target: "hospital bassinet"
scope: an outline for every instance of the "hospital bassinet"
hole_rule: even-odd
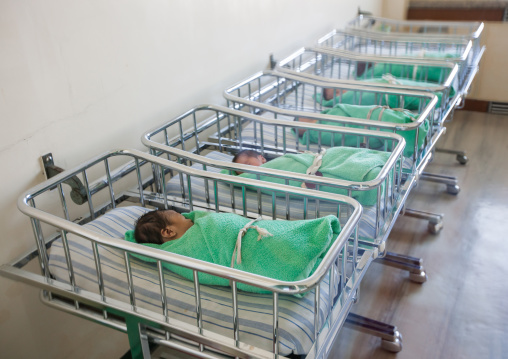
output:
[[[484,49],[480,49],[478,52],[473,51],[473,41],[466,39],[414,37],[406,37],[395,35],[379,33],[358,34],[353,32],[334,30],[318,39],[318,46],[360,54],[402,58],[424,58],[429,61],[441,61],[444,59],[447,61],[457,63],[459,67],[459,71],[458,75],[459,85],[458,91],[464,96],[467,95],[470,86],[478,70],[478,66]]]
[[[372,129],[395,132],[400,131],[414,135],[414,150],[411,157],[411,171],[418,180],[423,174],[424,169],[431,159],[436,143],[445,132],[445,128],[441,126],[439,113],[435,110],[437,99],[436,95],[428,92],[378,88],[344,82],[340,84],[303,78],[299,76],[272,71],[264,71],[255,74],[225,90],[225,97],[228,101],[229,106],[247,111],[264,117],[283,116],[287,118],[304,117],[325,121],[361,126],[367,129]],[[374,99],[376,103],[382,103],[388,95],[396,103],[396,107],[404,107],[405,100],[410,99],[419,105],[415,111],[418,116],[417,120],[411,123],[401,124],[327,115],[320,114],[327,109],[320,101],[315,101],[324,89],[332,89],[341,93],[333,101],[333,105],[342,103],[342,94],[350,91],[353,95],[353,104],[358,105],[366,104],[362,101],[363,97]],[[428,228],[431,233],[438,233],[443,227],[443,215],[412,209],[406,209],[404,214],[428,220]],[[418,130],[427,123],[432,130],[427,132],[425,141],[423,146],[417,146]],[[449,193],[457,194],[460,190],[455,179],[442,176],[446,181],[446,188]]]
[[[454,109],[461,102],[462,94],[458,91],[459,85],[458,76],[458,64],[442,61],[427,61],[423,59],[393,59],[372,55],[345,53],[331,49],[319,48],[307,49],[303,48],[282,60],[276,65],[276,70],[281,72],[318,80],[324,80],[339,84],[348,81],[374,86],[378,88],[396,88],[400,90],[422,90],[436,93],[440,99],[436,113],[439,117],[438,126],[434,127],[432,131],[439,131],[446,120],[452,118]],[[459,190],[457,177],[426,173],[422,173],[424,179],[444,184],[450,194],[458,194]],[[467,162],[467,158],[463,152],[456,152],[457,160],[463,164]],[[400,82],[408,79],[408,82]],[[397,77],[392,76],[393,72]]]
[[[437,98],[434,94],[427,92],[380,88],[347,82],[335,83],[305,78],[299,76],[272,71],[264,71],[255,74],[225,90],[225,94],[229,107],[240,109],[244,108],[252,113],[268,117],[283,113],[291,118],[308,117],[343,124],[350,124],[373,130],[381,130],[390,132],[403,131],[414,131],[414,148],[411,155],[412,165],[410,171],[416,173],[422,170],[427,159],[426,157],[435,142],[444,131],[439,121],[439,116],[435,110]],[[321,112],[343,102],[343,94],[351,93],[348,104],[359,105],[383,105],[388,97],[395,103],[395,107],[404,108],[405,102],[409,100],[416,106],[414,111],[418,116],[413,123],[402,123],[382,122],[375,119],[364,119],[327,115]],[[428,131],[423,146],[418,146],[417,136],[420,129],[426,124],[437,131]],[[332,100],[326,101],[322,100],[322,94],[325,89],[332,89],[339,94]]]
[[[437,21],[405,20],[395,20],[378,17],[361,15],[349,22],[346,28],[348,32],[365,35],[374,34],[384,34],[389,33],[407,39],[418,38],[427,40],[430,39],[440,41],[440,39],[467,40],[472,42],[471,56],[472,60],[466,65],[466,71],[462,71],[462,85],[460,89],[463,100],[467,96],[470,87],[475,76],[479,69],[479,64],[485,49],[481,42],[481,38],[484,26],[482,22]],[[465,151],[440,149],[438,147],[438,151],[455,154],[459,163],[466,164],[468,160]],[[457,63],[462,64],[463,60]]]
[[[98,156],[31,189],[19,199],[18,208],[30,218],[37,248],[10,263],[2,266],[0,272],[3,276],[41,288],[41,300],[49,306],[127,333],[134,358],[149,357],[148,342],[172,348],[197,357],[223,357],[221,353],[242,358],[270,358],[292,354],[308,354],[307,358],[325,358],[331,343],[344,322],[357,293],[358,286],[373,257],[372,251],[358,248],[357,228],[361,213],[361,205],[348,197],[247,180],[238,181],[230,176],[201,171],[134,150],[117,150]],[[196,210],[237,213],[254,219],[267,207],[273,219],[315,218],[319,215],[333,214],[340,219],[342,230],[315,273],[308,278],[297,282],[284,282],[149,248],[122,240],[125,231],[132,229],[137,218],[151,208],[169,208],[181,212]],[[198,279],[199,272],[230,279],[232,288],[201,285]],[[195,200],[190,182],[197,178],[207,182],[210,196],[206,202]],[[184,178],[188,184],[185,194],[164,195],[165,183]],[[164,262],[192,269],[195,281],[189,281],[165,269]],[[231,191],[230,205],[224,207],[218,203],[218,187],[237,187],[239,191]],[[272,198],[271,202],[260,203],[257,197],[249,198],[242,196],[247,186],[256,188]],[[272,294],[247,293],[237,290],[237,283],[245,283],[267,290]],[[24,267],[34,258],[38,258],[40,273],[31,272]],[[387,346],[401,344],[395,329],[386,339]],[[289,200],[300,208],[299,212],[279,211]],[[135,257],[141,255],[156,260],[153,265]],[[250,201],[256,202],[257,212],[247,211]],[[301,293],[302,299],[291,295]],[[72,180],[72,192],[67,186]]]
[[[213,105],[203,105],[194,108],[175,118],[145,133],[141,141],[150,148],[152,153],[197,168],[209,171],[228,171],[238,169],[254,175],[258,178],[269,176],[274,179],[278,178],[280,182],[299,181],[314,185],[318,191],[321,186],[330,186],[351,196],[353,191],[375,191],[377,200],[373,205],[365,206],[359,229],[359,244],[375,249],[376,255],[383,263],[410,271],[410,280],[421,282],[425,281],[426,275],[419,259],[386,252],[386,240],[395,221],[415,180],[411,172],[403,174],[403,168],[413,168],[410,160],[403,161],[401,137],[390,133],[332,126],[323,126],[295,121],[293,117],[274,114],[271,119],[232,109]],[[325,146],[320,143],[302,145],[295,134],[298,129],[310,129],[317,132],[319,137],[327,133],[333,133],[341,137],[336,146],[344,145],[344,139],[348,138],[349,146],[358,147],[369,138],[374,138],[383,143],[378,150],[390,153],[390,157],[381,173],[374,181],[364,182],[357,182],[312,176],[277,170],[249,166],[230,162],[234,154],[243,149],[255,149],[270,159],[289,153],[300,153],[304,151],[320,152]],[[195,195],[206,199],[205,183],[194,183]],[[175,192],[185,188],[185,183],[175,185]],[[290,207],[286,210],[298,210]]]
[[[346,26],[347,30],[363,34],[374,33],[386,33],[410,38],[413,37],[423,37],[433,39],[447,38],[464,39],[473,41],[473,51],[478,52],[481,46],[481,37],[484,27],[484,22],[448,21],[402,20],[397,20],[367,15],[360,15],[350,21]]]
[[[411,180],[402,182],[402,168],[403,164],[402,151],[404,146],[401,137],[393,134],[328,126],[321,126],[294,121],[268,119],[237,110],[215,105],[203,105],[194,108],[160,126],[145,133],[141,141],[151,149],[152,154],[204,170],[218,172],[239,169],[246,173],[253,173],[259,176],[269,174],[275,178],[282,178],[287,183],[293,179],[317,186],[324,185],[339,189],[350,196],[353,191],[375,191],[377,213],[379,217],[369,231],[370,242],[382,243],[386,232],[383,226],[393,215],[392,211],[400,202],[404,194],[403,185]],[[381,151],[389,152],[391,156],[379,176],[374,180],[367,182],[356,182],[299,174],[280,170],[264,169],[231,162],[232,155],[243,149],[253,149],[271,159],[290,153],[300,153],[307,151],[318,153],[327,146],[319,144],[301,144],[294,131],[302,128],[313,129],[319,133],[330,132],[338,134],[343,138],[348,137],[349,141],[355,142],[357,148],[367,138],[374,137],[382,141]],[[212,134],[207,129],[213,130]]]
[[[274,70],[318,80],[341,81],[347,80],[359,81],[363,84],[380,87],[406,89],[416,91],[429,91],[439,94],[440,103],[437,108],[440,114],[441,122],[445,120],[453,109],[460,101],[460,92],[454,90],[459,88],[458,73],[458,64],[442,61],[429,61],[424,58],[411,59],[405,58],[396,59],[373,55],[359,54],[334,50],[327,48],[302,48],[279,62]],[[379,79],[383,77],[388,83],[371,82],[374,79]],[[399,79],[413,81],[408,84],[400,83]],[[422,82],[418,84],[412,82]]]

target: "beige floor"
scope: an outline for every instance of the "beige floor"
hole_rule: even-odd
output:
[[[409,207],[445,214],[445,227],[439,235],[429,235],[426,230],[426,221],[400,216],[389,238],[388,250],[423,258],[429,280],[422,285],[411,283],[404,272],[377,264],[373,265],[362,283],[360,300],[353,312],[397,325],[403,336],[403,351],[395,355],[379,349],[379,339],[347,329],[342,330],[334,346],[334,357],[362,359],[360,358],[508,358],[508,241],[506,237],[508,230],[508,116],[458,111],[453,121],[447,125],[448,132],[439,147],[465,149],[470,159],[466,167],[457,163],[452,155],[437,153],[428,171],[458,176],[461,191],[457,197],[447,194],[443,185],[422,182],[410,198]]]

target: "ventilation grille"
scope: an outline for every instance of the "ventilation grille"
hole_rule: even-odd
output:
[[[488,112],[495,114],[497,114],[508,115],[508,103],[498,102],[490,102],[489,105],[489,110]]]

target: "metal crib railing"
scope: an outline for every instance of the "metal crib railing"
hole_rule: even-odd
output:
[[[301,49],[280,62],[275,69],[279,71],[307,78],[322,79],[339,84],[351,77],[354,82],[360,70],[364,71],[363,77],[373,76],[374,70],[369,73],[369,69],[373,70],[378,67],[389,71],[393,66],[397,66],[397,73],[415,78],[418,70],[420,80],[429,74],[429,71],[433,71],[433,77],[439,73],[441,85],[437,86],[427,84],[421,87],[417,86],[409,86],[401,84],[394,84],[366,83],[380,87],[414,90],[419,87],[418,89],[440,94],[440,103],[436,112],[440,117],[439,123],[442,128],[445,121],[452,118],[455,107],[459,105],[464,95],[457,89],[451,98],[452,84],[456,90],[458,83],[457,78],[458,64],[446,62],[426,61],[422,63],[420,59],[408,59],[396,60],[370,55],[346,53],[328,49],[312,48],[314,49]],[[444,176],[425,172],[421,178],[444,184],[450,194],[456,194],[460,191],[457,178],[450,176]],[[464,158],[457,153],[457,160],[462,163],[467,160],[464,153]],[[433,129],[435,132],[440,130],[440,126]],[[339,72],[341,68],[345,70]]]
[[[430,61],[439,61],[443,60],[455,63],[459,66],[458,76],[459,84],[458,89],[463,101],[469,92],[471,84],[478,70],[485,48],[481,46],[479,35],[483,26],[478,32],[471,36],[438,36],[416,35],[406,36],[399,34],[393,34],[381,32],[360,32],[356,30],[334,30],[318,40],[319,47],[339,49],[361,54],[377,55],[391,58],[395,57],[405,58],[410,57],[414,59],[423,57]]]
[[[370,129],[394,132],[397,130],[402,131],[414,131],[415,141],[415,146],[412,156],[414,173],[419,171],[429,148],[425,146],[418,148],[417,143],[419,128],[427,121],[432,129],[439,129],[435,131],[428,131],[425,143],[430,144],[445,131],[441,126],[435,107],[437,103],[437,98],[433,93],[412,91],[401,89],[389,89],[344,82],[340,84],[304,78],[299,76],[272,71],[265,71],[256,74],[226,89],[224,95],[228,102],[228,106],[239,109],[246,106],[257,114],[261,114],[265,111],[281,113],[295,117],[306,117],[310,115],[325,121],[338,121]],[[342,95],[350,90],[354,95],[353,105],[362,105],[363,96],[374,96],[375,104],[382,104],[388,95],[394,99],[397,107],[404,107],[405,100],[409,97],[417,102],[416,111],[418,117],[414,122],[394,125],[393,123],[347,117],[324,115],[320,113],[330,107],[324,107],[324,102],[315,100],[326,89],[331,89],[340,95],[334,97],[331,106],[342,103]]]
[[[151,149],[152,155],[165,156],[169,159],[192,166],[193,164],[204,170],[217,169],[229,171],[239,170],[243,172],[255,174],[258,179],[265,176],[279,179],[287,184],[291,181],[313,184],[318,191],[321,186],[343,190],[351,197],[352,191],[376,191],[378,215],[375,232],[374,245],[384,242],[385,231],[378,240],[383,225],[388,223],[393,215],[392,208],[399,202],[411,180],[407,179],[404,188],[402,182],[402,153],[405,142],[401,136],[390,133],[314,124],[296,121],[268,119],[248,113],[220,106],[210,105],[203,105],[194,108],[160,126],[146,132],[142,138],[142,142]],[[342,139],[330,147],[343,145],[346,137],[358,147],[363,143],[368,144],[370,138],[379,140],[382,144],[377,150],[391,153],[389,158],[376,180],[357,182],[306,175],[273,169],[260,168],[212,159],[204,155],[214,150],[233,154],[243,149],[254,149],[271,159],[289,153],[299,153],[306,151],[320,152],[324,147],[320,140],[325,133],[332,134],[332,141],[335,135]],[[310,143],[300,144],[298,136],[291,136],[299,130],[316,131],[318,139],[317,146],[310,147]],[[253,131],[255,139],[242,137],[242,131],[248,124]],[[217,132],[210,136],[204,129],[216,128]],[[265,139],[265,133],[274,134],[274,139]],[[183,123],[192,123],[190,127],[183,131]],[[170,138],[168,134],[178,134]],[[373,244],[370,238],[369,245]]]
[[[419,37],[414,36],[410,37],[406,37],[394,34],[380,32],[364,34],[360,34],[353,31],[335,29],[318,39],[318,45],[336,49],[351,50],[360,53],[368,53],[376,55],[403,56],[423,56],[425,51],[444,55],[448,54],[450,59],[457,61],[464,61],[469,58],[472,53],[472,41],[469,39],[465,39],[445,37],[434,38],[425,36]]]
[[[424,58],[429,61],[443,61],[443,57],[448,61],[458,64],[459,68],[458,78],[459,80],[459,91],[462,92],[467,81],[468,69],[478,65],[478,54],[472,51],[473,45],[471,40],[463,39],[443,38],[435,39],[423,37],[414,37],[406,38],[400,36],[380,33],[358,34],[353,32],[337,30],[333,30],[319,39],[317,46],[339,50],[348,51],[360,54],[402,58],[412,57],[413,58]]]
[[[477,52],[480,48],[481,37],[484,27],[484,22],[448,21],[410,20],[397,20],[367,15],[360,15],[348,23],[345,28],[349,31],[354,31],[360,34],[379,33],[386,33],[403,37],[423,37],[433,39],[451,38],[460,39],[472,40],[474,44],[474,51]]]
[[[134,150],[117,150],[96,157],[75,168],[62,173],[28,191],[19,199],[18,208],[30,218],[36,242],[36,249],[11,263],[2,266],[0,272],[4,276],[30,284],[42,289],[42,299],[53,307],[128,333],[134,357],[148,357],[147,339],[162,345],[166,345],[199,357],[214,357],[205,349],[209,348],[238,357],[279,357],[278,299],[280,294],[296,294],[315,289],[315,309],[320,307],[320,283],[326,275],[331,276],[329,296],[339,295],[339,300],[328,299],[330,304],[325,322],[338,330],[342,325],[355,297],[359,283],[373,256],[368,250],[358,254],[357,226],[362,212],[360,205],[349,197],[244,179],[240,181],[226,175],[204,172]],[[231,211],[253,216],[247,210],[245,197],[235,208],[224,209],[217,204],[215,188],[221,183],[245,189],[245,185],[272,193],[274,207],[280,204],[275,193],[289,194],[300,201],[307,219],[325,214],[319,211],[319,205],[326,203],[335,208],[335,215],[341,219],[342,230],[312,277],[296,282],[284,282],[149,248],[114,238],[110,238],[81,226],[126,201],[158,207],[185,210],[201,209],[215,211]],[[273,344],[271,352],[252,347],[239,340],[239,330],[236,282],[245,283],[271,291],[273,299]],[[229,279],[232,284],[232,293],[234,328],[232,340],[203,330],[198,273],[204,273]],[[197,320],[194,326],[171,319],[165,305],[167,299],[164,287],[162,263],[169,263],[191,269],[194,275]],[[136,301],[137,295],[133,281],[131,258],[133,253],[155,259],[160,280],[161,313],[145,309]],[[124,253],[126,279],[129,303],[118,301],[105,289],[99,247],[118,249]],[[74,272],[76,259],[70,255],[67,242],[70,234],[86,239],[93,248],[97,279],[95,291],[86,290],[76,285]],[[63,242],[69,280],[53,278],[48,266],[47,248],[57,239]],[[74,176],[81,176],[86,190],[88,209],[78,208],[68,201],[62,182]],[[156,181],[162,181],[162,189],[169,176],[178,176],[184,173],[188,180],[186,198],[149,191]],[[309,354],[310,358],[324,357],[336,333],[321,333],[320,329],[325,323],[319,321],[319,314],[314,312],[314,346]],[[201,178],[213,182],[211,200],[207,203],[193,203],[191,177]],[[39,260],[40,274],[28,272],[22,268],[35,255]],[[290,211],[281,216],[274,208],[272,218],[292,219]],[[57,189],[59,199],[55,199],[53,188]]]
[[[399,269],[407,270],[411,280],[421,283],[427,277],[419,259],[387,252],[385,243],[393,225],[401,210],[409,193],[415,182],[415,177],[411,175],[399,177],[402,173],[400,159],[393,163],[391,159],[398,156],[396,147],[387,145],[386,141],[392,141],[389,133],[341,127],[317,125],[295,121],[303,113],[294,111],[277,110],[272,113],[265,111],[264,115],[269,114],[272,122],[266,118],[249,114],[255,110],[247,105],[243,105],[243,111],[211,105],[203,105],[194,108],[175,118],[145,133],[141,141],[149,147],[154,154],[172,159],[204,169],[222,168],[224,170],[241,169],[242,171],[282,178],[284,180],[299,179],[304,181],[305,176],[281,171],[264,169],[260,172],[254,168],[230,163],[230,158],[225,163],[223,158],[218,160],[206,155],[211,151],[216,150],[233,154],[243,148],[255,149],[264,152],[265,156],[271,156],[294,152],[296,148],[308,151],[308,147],[287,139],[286,135],[287,131],[281,130],[277,132],[274,128],[281,127],[288,129],[310,129],[319,133],[318,140],[325,131],[339,136],[357,137],[356,148],[367,138],[377,138],[385,143],[380,149],[384,151],[392,151],[386,167],[395,173],[395,177],[390,177],[388,182],[377,182],[386,186],[384,196],[377,199],[376,210],[375,233],[360,235],[360,242],[370,247],[375,246],[379,251],[378,258],[382,263],[391,265],[396,262]],[[355,183],[354,187],[346,181],[344,187],[350,195],[353,188],[369,188],[366,183]],[[305,183],[319,183],[327,185],[322,177],[314,178],[310,177]],[[264,131],[275,137],[270,144],[263,138]],[[304,114],[309,118],[319,120],[323,115]],[[241,132],[251,128],[251,137],[242,136]],[[194,123],[185,131],[180,131],[184,123]],[[216,132],[209,136],[206,130],[216,128]],[[322,149],[320,142],[317,147],[312,147],[313,151]],[[333,181],[339,188],[342,181]],[[343,141],[337,141],[336,145],[344,145]],[[399,178],[406,180],[399,186]],[[387,181],[383,174],[378,179]],[[395,186],[392,184],[393,178],[397,178]],[[169,133],[178,134],[170,138]]]
[[[482,45],[481,37],[483,32],[484,26],[483,22],[439,21],[401,20],[395,20],[371,16],[365,16],[361,15],[349,22],[345,31],[367,37],[373,34],[385,36],[388,31],[388,36],[397,36],[401,39],[419,39],[435,41],[449,40],[471,41],[472,45],[471,52],[466,62],[461,59],[452,60],[461,65],[460,78],[460,86],[459,90],[462,98],[462,104],[457,104],[457,108],[463,108],[472,83],[479,69],[479,65],[485,49]],[[455,154],[458,162],[462,164],[466,164],[468,160],[465,151],[444,149],[437,148],[436,151]]]
[[[297,116],[299,111],[301,116],[312,114],[316,118],[327,121],[332,120],[334,116],[321,117],[320,111],[327,109],[321,102],[313,100],[326,89],[330,89],[339,94],[333,101],[333,106],[342,102],[342,94],[346,91],[354,91],[354,99],[353,104],[361,105],[363,94],[371,94],[380,103],[388,96],[394,96],[397,100],[396,107],[403,107],[406,95],[413,99],[417,99],[418,105],[415,111],[418,115],[417,120],[409,124],[398,124],[396,128],[400,131],[408,131],[415,130],[415,148],[412,155],[412,171],[417,180],[424,175],[423,171],[431,159],[437,142],[447,129],[441,126],[439,113],[434,109],[438,99],[434,94],[427,92],[418,92],[402,89],[389,89],[385,88],[351,84],[345,82],[335,83],[310,79],[299,76],[272,71],[262,71],[226,89],[224,95],[228,102],[228,106],[239,109],[247,110],[262,116],[266,113],[276,113],[282,115]],[[425,219],[429,221],[428,228],[431,233],[436,234],[443,228],[443,215],[410,209],[406,209],[404,213],[409,216]],[[448,193],[457,194],[460,190],[456,178],[448,176],[436,176],[435,179],[445,184]],[[419,148],[416,147],[418,128],[423,125],[424,121],[428,121],[431,129],[426,136],[426,145]],[[372,121],[371,128],[387,130],[386,122]],[[359,124],[351,119],[340,119],[355,125]]]
[[[325,80],[337,82],[346,81],[361,81],[362,84],[380,87],[404,89],[415,91],[428,91],[441,94],[441,104],[436,108],[440,111],[441,123],[445,120],[454,108],[460,101],[460,91],[456,91],[454,95],[450,97],[452,86],[458,87],[458,74],[459,68],[457,64],[444,61],[427,60],[423,58],[389,58],[375,55],[361,54],[322,47],[320,48],[302,48],[277,63],[275,70],[316,80]],[[382,77],[376,74],[380,71],[384,74],[392,74],[396,69],[396,79],[402,79],[426,82],[425,86],[410,86],[392,81],[393,83],[380,84],[369,80]]]

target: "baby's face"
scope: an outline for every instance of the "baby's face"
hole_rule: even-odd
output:
[[[254,166],[260,166],[265,163],[266,163],[266,160],[264,156],[260,155],[256,156],[242,156],[238,159],[237,163],[239,163]],[[239,175],[243,173],[242,171],[237,170],[235,174]]]
[[[240,159],[239,163],[241,163],[253,166],[260,166],[265,163],[266,163],[266,159],[261,155],[257,155],[259,156],[242,156]]]
[[[176,233],[175,239],[180,238],[189,228],[193,226],[192,220],[186,218],[181,214],[175,211],[171,210],[164,210],[163,213],[171,224],[169,227]]]

